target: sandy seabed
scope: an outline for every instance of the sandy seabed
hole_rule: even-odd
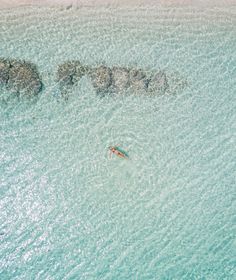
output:
[[[160,5],[175,6],[187,5],[204,6],[221,6],[236,5],[236,0],[9,0],[0,0],[0,8],[5,8],[21,6],[26,5],[42,5],[57,6],[57,5],[69,7],[69,6],[73,7],[88,6],[105,6],[109,5],[114,6],[156,6]]]

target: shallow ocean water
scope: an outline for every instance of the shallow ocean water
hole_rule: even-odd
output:
[[[56,8],[31,7],[0,11],[0,56],[26,59],[37,64],[42,75],[45,87],[37,102],[5,98],[5,91],[0,94],[0,279],[236,279],[236,244],[235,240],[236,178],[235,158],[236,106],[236,28],[235,7],[201,9],[190,8],[155,8],[136,9],[86,8],[65,10]],[[95,93],[88,79],[84,78],[66,102],[58,96],[58,85],[54,82],[57,65],[69,59],[78,59],[83,63],[94,65],[102,62],[108,65],[136,66],[147,69],[163,69],[186,80],[188,84],[173,95],[150,97],[132,95],[113,98],[99,98]],[[118,143],[129,152],[130,160],[126,161],[114,157],[109,160],[107,146]]]

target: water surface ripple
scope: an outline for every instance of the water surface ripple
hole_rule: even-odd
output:
[[[155,10],[111,8],[68,10],[45,8],[24,8],[0,11],[0,56],[29,60],[37,64],[46,87],[37,102],[7,98],[4,89],[0,93],[0,279],[199,279],[236,279],[235,224],[236,195],[235,186],[235,124],[236,52],[235,7],[199,10],[189,7],[168,9],[163,7]],[[58,97],[58,86],[55,82],[56,66],[69,59],[75,59],[90,65],[102,62],[108,65],[136,66],[147,69],[164,69],[173,76],[185,77],[188,86],[174,95],[150,97],[132,95],[101,99],[97,97],[88,79],[84,79],[71,94],[67,102]],[[126,161],[108,157],[107,147],[112,144],[119,144],[129,152],[130,160]]]

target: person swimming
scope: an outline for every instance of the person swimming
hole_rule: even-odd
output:
[[[122,151],[119,147],[115,146],[109,146],[110,154],[110,158],[112,153],[118,156],[118,157],[128,159],[128,154],[124,151]]]

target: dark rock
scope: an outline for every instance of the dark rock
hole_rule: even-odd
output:
[[[57,81],[59,82],[61,94],[67,98],[71,88],[75,85],[77,85],[81,78],[85,75],[89,75],[92,84],[96,92],[101,96],[112,93],[124,93],[127,89],[131,93],[149,94],[153,95],[167,93],[174,93],[179,87],[180,82],[176,81],[168,74],[168,75],[163,71],[151,72],[136,68],[128,68],[116,66],[110,68],[104,65],[101,65],[94,68],[82,65],[79,61],[68,61],[58,66],[57,73]],[[7,72],[4,70],[2,77],[7,76]],[[1,68],[5,69],[5,64],[4,64]]]
[[[57,75],[57,80],[60,84],[60,86],[64,87],[68,87],[72,86],[77,83],[78,83],[81,78],[88,72],[88,68],[87,67],[82,65],[79,61],[68,61],[58,66]]]
[[[129,88],[130,84],[129,70],[127,68],[121,67],[113,67],[112,70],[112,85],[113,89],[117,92],[121,92],[126,90]]]
[[[57,80],[60,84],[64,86],[64,85],[68,86],[73,85],[73,77],[75,74],[75,70],[74,63],[68,62],[58,66],[57,73]]]
[[[10,65],[9,74],[9,78],[7,84],[7,88],[14,91],[18,93],[25,93],[31,95],[35,95],[39,93],[42,89],[42,82],[41,82],[37,68],[35,65],[29,62],[17,60],[9,60]]]
[[[140,69],[131,69],[129,73],[130,85],[132,91],[146,91],[148,86],[148,79],[146,73]]]
[[[91,70],[90,75],[91,79],[93,87],[94,87],[97,93],[102,94],[109,92],[111,84],[112,84],[112,72],[110,68],[105,66],[100,66]]]
[[[160,71],[152,75],[151,76],[149,80],[148,87],[148,92],[152,93],[163,94],[167,91],[169,87],[167,77],[165,73],[166,72]]]
[[[7,83],[9,78],[10,62],[5,59],[0,58],[0,86],[3,85],[5,86]]]

